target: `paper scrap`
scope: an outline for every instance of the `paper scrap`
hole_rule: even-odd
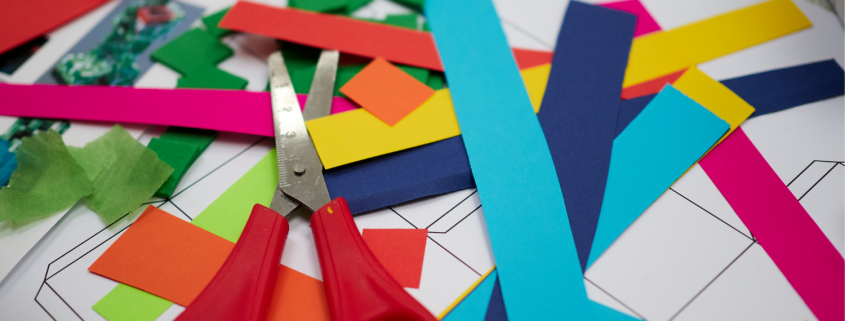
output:
[[[497,277],[495,282],[486,313],[484,321],[508,321],[507,314],[505,308],[502,294],[501,287],[498,277]]]
[[[366,110],[354,110],[306,122],[309,132],[325,168],[329,169],[362,160],[434,142],[456,136],[460,133],[448,89],[436,90],[432,97],[394,126],[389,126]],[[545,90],[535,87],[545,84],[544,65],[522,71],[526,86],[533,86],[527,91],[534,92]],[[531,103],[538,109],[541,101],[537,100]],[[0,84],[0,94],[3,88]]]
[[[326,321],[330,320],[330,314],[324,290],[323,282],[281,264],[279,268],[274,294],[270,305],[270,309],[267,316],[267,320],[274,321],[290,320],[313,321]]]
[[[623,88],[621,96],[622,99],[631,99],[648,95],[655,94],[661,91],[666,84],[673,84],[686,70],[686,69],[644,82],[629,87]]]
[[[239,89],[245,88],[248,82],[244,79],[217,68],[217,65],[234,54],[231,48],[219,41],[217,37],[206,31],[199,28],[194,28],[167,43],[152,53],[151,58],[155,61],[161,63],[182,75],[177,82],[177,88]]]
[[[396,0],[396,2],[407,6],[417,10],[422,10],[424,7],[424,0]]]
[[[635,37],[661,30],[661,28],[643,5],[640,0],[625,0],[622,1],[597,4],[600,6],[633,14],[637,17],[636,28],[634,34]]]
[[[431,69],[439,71],[443,70],[435,45],[430,33],[335,15],[311,12],[290,8],[278,8],[256,3],[240,1],[236,3],[218,25],[223,28],[252,33],[324,49],[335,49],[345,53],[374,58],[382,57],[388,61]]]
[[[154,195],[165,198],[170,197],[173,193],[182,177],[192,164],[214,139],[217,135],[215,131],[210,131],[176,127],[170,127],[158,138],[152,138],[148,146],[153,151],[166,163],[175,169],[163,184]]]
[[[376,58],[340,89],[341,92],[388,125],[393,126],[433,96],[435,91],[395,66],[380,58]]]
[[[730,128],[716,144],[720,142],[733,131],[753,113],[755,109],[740,97],[724,85],[706,75],[695,66],[691,66],[686,71],[675,83],[674,87],[690,98],[706,108],[714,114],[729,124]]]
[[[428,0],[425,9],[426,17],[430,23],[447,76],[456,114],[480,197],[483,201],[487,227],[509,317],[515,320],[576,319],[590,320],[593,315],[583,283],[583,278],[566,216],[563,197],[549,150],[524,86],[495,9],[490,1],[466,1]]]
[[[388,14],[383,22],[387,24],[406,28],[410,29],[417,30],[417,14]]]
[[[362,237],[379,262],[402,287],[419,289],[422,272],[428,229],[363,229]]]
[[[219,23],[228,11],[229,7],[202,18],[200,19],[205,27],[207,33],[217,38],[221,38],[229,34],[234,33],[230,30],[218,27]]]
[[[104,318],[110,321],[153,321],[170,307],[174,303],[139,289],[121,283],[91,307]]]
[[[89,267],[89,271],[103,276],[141,289],[184,306],[189,305],[211,280],[225,261],[235,244],[173,216],[166,212],[150,205],[125,233]]]
[[[154,151],[142,145],[119,125],[115,125],[111,130],[99,138],[87,144],[82,148],[71,148],[71,153],[88,172],[93,186],[93,192],[85,196],[89,207],[93,210],[107,223],[114,222],[125,214],[133,211],[150,198],[168,178],[174,169],[161,160]]]
[[[729,130],[730,125],[668,84],[624,130],[614,141],[609,174],[599,220],[588,261],[588,268],[609,247],[626,228],[703,155]]]
[[[587,260],[601,209],[615,135],[621,88],[636,23],[636,16],[619,11],[578,2],[571,2],[565,14],[556,47],[555,55],[538,119],[543,130],[554,164],[571,226],[581,268],[585,270]]]
[[[650,33],[634,40],[623,87],[627,87],[676,72],[689,66],[705,62],[797,31],[810,27],[812,23],[791,0],[771,0],[669,30]]]
[[[0,189],[0,221],[13,220],[20,220],[46,216],[57,213],[75,204],[80,198],[91,193],[93,189],[85,171],[70,154],[61,137],[55,130],[50,129],[39,133],[31,137],[24,137],[15,154],[18,168],[11,175],[9,185]]]
[[[437,319],[444,321],[462,321],[466,320],[473,321],[483,321],[488,309],[488,304],[497,278],[497,274],[495,268],[483,276],[460,297],[451,309],[447,309]]]
[[[0,115],[40,118],[62,119],[173,126],[232,132],[273,137],[274,133],[272,126],[272,115],[266,112],[271,108],[270,92],[254,92],[234,90],[172,89],[144,89],[114,86],[15,85],[0,83],[0,96],[4,97],[4,102],[0,106]],[[337,113],[358,108],[344,98],[334,97],[332,104],[332,113]],[[297,95],[298,101],[303,102],[307,99],[307,95]],[[112,108],[115,101],[121,101],[121,108]],[[305,105],[300,103],[301,109]]]
[[[522,70],[542,65],[551,63],[553,56],[554,52],[524,49],[516,48],[512,48],[513,55],[517,63],[519,69]]]
[[[816,317],[821,321],[845,319],[845,260],[792,193],[774,171],[743,131],[739,128],[701,161],[701,166],[742,221]]]
[[[19,1],[5,2],[4,7],[0,14],[0,29],[3,33],[0,37],[0,53],[4,53],[37,37],[42,35],[103,4],[107,0],[86,0],[64,1],[37,0],[33,1]]]

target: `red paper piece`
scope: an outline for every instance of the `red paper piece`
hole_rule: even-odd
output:
[[[108,1],[106,0],[27,0],[23,1],[11,0],[2,2],[2,9],[0,9],[0,54],[14,48],[48,32],[93,9]]]
[[[149,206],[125,233],[89,267],[89,271],[146,291],[184,306],[189,305],[211,280],[223,264],[235,244],[195,226],[153,206]]]
[[[391,126],[397,123],[434,95],[435,90],[383,59],[376,58],[343,86],[340,91],[354,101],[381,120]]]
[[[687,70],[685,69],[680,71],[645,82],[622,89],[621,98],[626,100],[657,93],[661,91],[666,84],[672,84]]]
[[[433,38],[430,33],[350,18],[338,15],[317,13],[291,8],[278,8],[239,0],[229,11],[219,24],[221,28],[257,34],[319,48],[334,49],[347,53],[374,58],[382,57],[390,61],[439,71],[443,70]]]
[[[516,48],[512,48],[513,54],[519,69],[521,70],[545,64],[552,62],[553,54],[555,53],[548,51],[541,51],[525,49]]]
[[[419,288],[427,235],[427,229],[363,229],[362,237],[378,260],[403,287],[414,288]]]
[[[739,217],[816,317],[822,321],[845,320],[845,261],[815,222],[771,167],[742,130],[738,128],[699,162],[701,166]]]

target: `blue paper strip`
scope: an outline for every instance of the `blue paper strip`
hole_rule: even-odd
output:
[[[592,309],[584,304],[588,301],[577,256],[552,158],[491,0],[428,0],[425,11],[443,63],[456,114],[484,210],[487,226],[508,316],[510,320],[592,319]]]
[[[441,321],[483,321],[487,313],[491,295],[494,289],[494,284],[497,285],[497,273],[494,269],[488,276],[445,316]]]
[[[621,91],[636,23],[636,16],[612,9],[575,2],[571,2],[564,18],[557,43],[546,89],[538,116],[549,146],[563,194],[581,266],[585,269],[601,209],[616,130]]]
[[[609,175],[600,217],[588,262],[588,268],[616,239],[637,218],[720,138],[730,129],[727,123],[668,84],[643,110],[614,141]]]

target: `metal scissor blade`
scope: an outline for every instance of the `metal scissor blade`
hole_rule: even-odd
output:
[[[339,58],[339,52],[336,50],[328,50],[324,49],[321,52],[303,113],[304,120],[306,121],[330,115],[336,75]]]
[[[270,67],[270,80],[275,139],[277,151],[277,160],[279,168],[279,188],[289,201],[293,200],[313,211],[315,211],[330,201],[330,197],[328,193],[322,173],[322,164],[308,133],[292,84],[281,53],[277,51],[271,54],[267,60]],[[282,198],[278,197],[279,207],[284,209]]]

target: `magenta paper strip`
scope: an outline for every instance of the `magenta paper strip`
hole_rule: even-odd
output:
[[[0,115],[24,117],[131,123],[188,127],[266,136],[273,136],[270,96],[269,92],[256,92],[228,90],[180,89],[141,89],[129,87],[33,85],[20,85],[0,84],[0,96],[4,100],[0,104]],[[358,108],[349,101],[341,97],[333,97],[332,114]],[[307,95],[298,95],[300,106],[304,106]]]
[[[622,1],[598,4],[601,6],[633,14],[637,16],[637,21],[634,35],[635,37],[656,31],[660,31],[661,27],[657,23],[639,0],[625,0]]]
[[[701,166],[743,222],[817,318],[822,321],[840,321],[845,319],[845,261],[802,206],[773,170],[742,130],[738,128],[699,162]]]

